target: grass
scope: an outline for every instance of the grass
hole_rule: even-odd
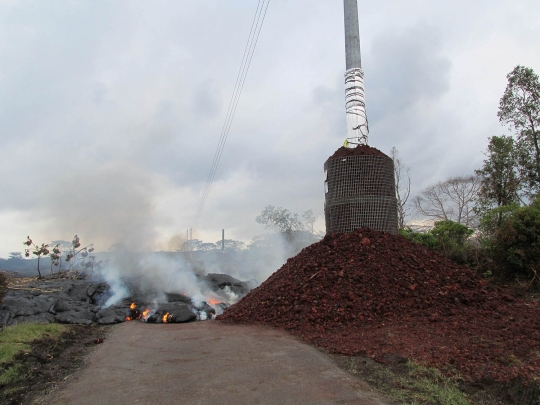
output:
[[[406,375],[400,379],[403,386],[407,388],[411,391],[414,400],[418,399],[422,401],[431,401],[434,403],[444,405],[469,405],[469,402],[461,391],[457,387],[453,381],[442,375],[438,369],[425,367],[408,361],[407,366],[409,370],[409,376]]]
[[[425,367],[409,361],[406,365],[406,369],[399,372],[394,371],[390,368],[379,365],[375,365],[369,374],[364,377],[368,382],[374,385],[377,389],[400,404],[405,405],[471,405],[463,392],[461,392],[454,381],[444,376],[438,369]],[[353,361],[349,362],[349,371],[353,374],[359,374]]]
[[[68,326],[57,324],[32,324],[31,323],[5,327],[0,333],[0,366],[2,369],[0,377],[0,382],[7,373],[13,373],[10,368],[4,369],[3,365],[10,362],[16,354],[30,350],[30,343],[36,339],[41,339],[47,337],[57,337],[67,330]]]
[[[0,371],[0,385],[2,385],[10,383],[21,379],[24,378],[23,370],[21,370],[21,368],[17,366],[12,366]]]

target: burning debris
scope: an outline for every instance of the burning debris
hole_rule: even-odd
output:
[[[125,320],[130,321],[137,320],[148,323],[182,323],[200,320],[214,319],[216,314],[216,310],[205,302],[201,303],[198,307],[191,306],[185,303],[172,302],[157,305],[157,309],[151,310],[148,306],[155,306],[155,304],[139,304],[131,303],[129,313]],[[145,308],[142,312],[137,308]]]
[[[485,377],[502,381],[519,376],[527,378],[538,375],[540,368],[540,321],[537,316],[539,308],[538,303],[522,301],[510,293],[481,279],[471,270],[455,263],[438,254],[399,236],[363,228],[351,233],[327,235],[323,240],[305,249],[237,303],[226,309],[217,319],[222,321],[262,324],[285,329],[311,343],[325,348],[334,353],[369,356],[383,362],[393,358],[412,359],[425,364],[437,365],[449,373],[458,372],[478,380]]]
[[[248,284],[226,275],[211,274],[207,276],[199,276],[200,291],[196,296],[190,297],[184,292],[175,292],[165,293],[160,291],[148,290],[141,291],[137,283],[132,280],[124,280],[129,295],[113,305],[104,305],[115,293],[108,284],[94,282],[87,280],[37,280],[23,287],[10,288],[0,311],[0,325],[11,325],[25,322],[87,324],[95,323],[102,324],[111,324],[137,320],[149,323],[180,323],[211,319],[222,312],[229,304],[234,302],[249,291]]]

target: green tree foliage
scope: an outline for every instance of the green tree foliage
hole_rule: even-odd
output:
[[[516,210],[520,208],[520,204],[514,203],[490,209],[485,210],[482,215],[480,222],[480,232],[483,244],[489,244],[489,240],[493,238],[498,229],[502,224],[503,221],[513,214]]]
[[[463,245],[467,240],[474,232],[474,230],[454,221],[447,220],[445,221],[440,221],[436,222],[434,228],[429,232],[433,235],[442,243],[447,242],[459,245]]]
[[[40,270],[40,260],[42,256],[46,256],[50,253],[48,244],[43,244],[39,246],[33,243],[29,236],[27,236],[27,241],[23,242],[24,246],[25,245],[29,247],[25,250],[25,257],[29,257],[31,252],[34,256],[37,256],[38,260],[37,264],[38,278],[42,278]]]
[[[418,232],[409,227],[405,227],[407,228],[400,229],[399,232],[400,235],[414,242],[422,245],[428,248],[433,250],[437,250],[437,239],[434,235],[429,232]]]
[[[518,276],[526,276],[529,280],[538,282],[540,269],[540,197],[537,196],[530,205],[521,207],[514,205],[506,207],[501,225],[494,228],[492,237],[488,239],[487,248],[495,261],[494,274],[500,277],[511,278]]]
[[[477,175],[481,177],[481,183],[478,195],[478,208],[482,211],[492,208],[506,206],[520,202],[519,192],[520,188],[520,183],[519,174],[517,169],[518,165],[515,146],[513,138],[508,136],[493,136],[489,141],[488,149],[482,169],[475,171]],[[503,218],[499,214],[498,221],[499,225]]]
[[[518,145],[520,170],[522,178],[525,182],[526,187],[525,191],[530,195],[540,191],[540,79],[533,69],[517,65],[507,76],[508,84],[500,101],[498,115],[500,122],[514,128],[517,133],[517,139]]]
[[[450,220],[436,221],[434,228],[429,231],[424,233],[416,232],[410,228],[399,231],[401,235],[412,241],[420,244],[438,252],[451,259],[459,263],[466,264],[473,264],[471,259],[473,255],[473,249],[468,242],[469,237],[474,233],[474,230],[462,224]]]

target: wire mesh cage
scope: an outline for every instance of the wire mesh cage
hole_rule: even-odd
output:
[[[325,211],[326,233],[341,232],[351,232],[361,227],[366,227],[380,231],[390,232],[396,234],[398,230],[397,209],[393,163],[391,159],[385,155],[358,155],[342,157],[330,158],[324,163],[325,175]]]

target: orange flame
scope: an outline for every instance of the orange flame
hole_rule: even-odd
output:
[[[163,323],[167,323],[169,320],[169,312],[167,312],[164,316],[163,314],[162,321]]]
[[[130,305],[130,309],[132,310],[136,309],[136,304],[134,302]]]
[[[150,312],[149,308],[145,308],[147,309],[142,313],[141,318],[143,321],[146,321],[149,311]]]
[[[208,299],[208,303],[211,305],[216,305],[220,304],[220,302],[216,300],[212,299]]]
[[[126,321],[130,321],[133,319],[130,317],[126,317]]]

